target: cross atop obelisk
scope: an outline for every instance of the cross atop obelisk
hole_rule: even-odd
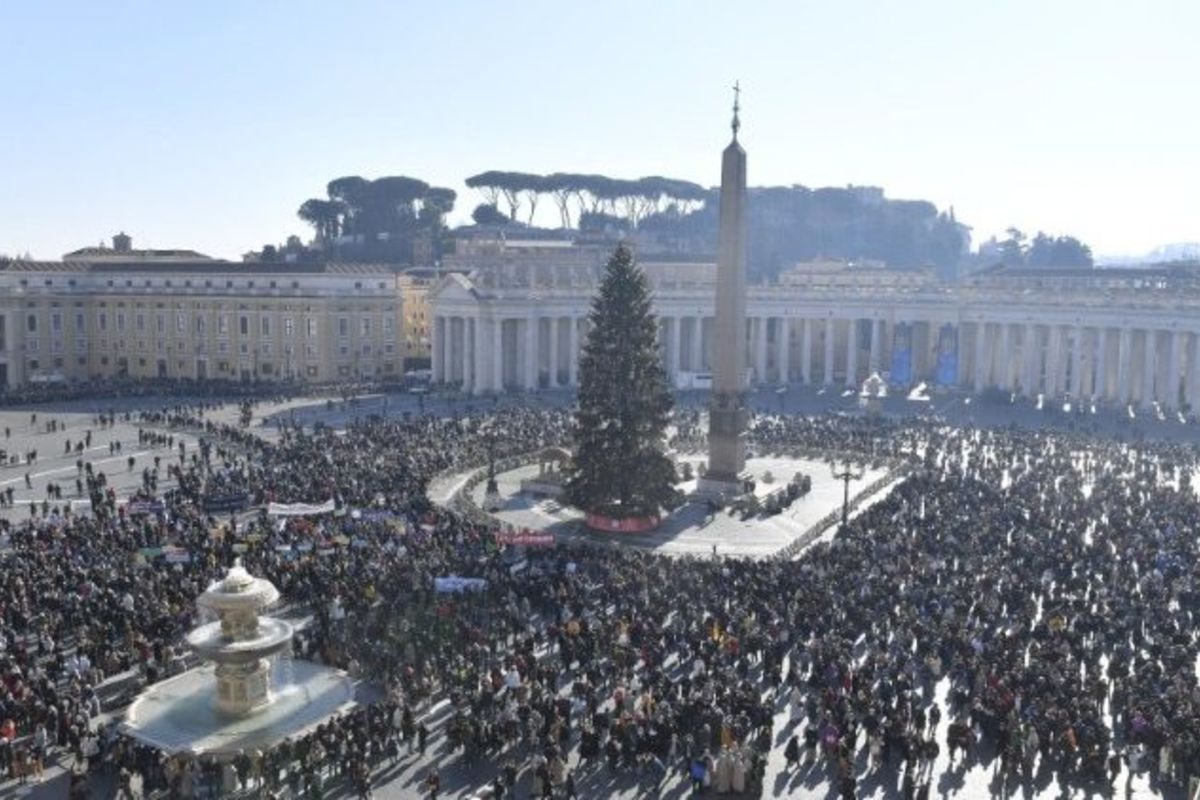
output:
[[[732,127],[733,139],[736,142],[738,132],[740,125],[739,113],[740,109],[740,81],[736,81],[733,88],[734,94],[733,115],[731,127]]]
[[[735,83],[732,127],[733,138],[722,154],[716,299],[715,304],[713,389],[710,406],[708,471],[699,488],[699,493],[726,497],[739,495],[743,492],[747,417],[745,401],[746,319],[746,155],[737,139],[740,123],[740,84]]]

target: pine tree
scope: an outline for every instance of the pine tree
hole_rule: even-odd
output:
[[[588,512],[615,517],[651,516],[672,505],[678,493],[673,488],[674,468],[666,453],[666,430],[674,403],[659,354],[656,317],[652,313],[648,281],[623,243],[610,258],[589,315],[590,333],[580,358],[578,408],[575,417],[575,452],[565,489],[568,502]]]

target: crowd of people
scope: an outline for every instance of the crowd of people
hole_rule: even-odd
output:
[[[1196,674],[1200,504],[1190,482],[1200,458],[1191,445],[1114,441],[1080,433],[952,428],[933,420],[893,422],[849,417],[759,416],[750,437],[759,452],[850,451],[865,460],[906,460],[912,472],[835,536],[793,560],[668,558],[639,550],[565,545],[515,554],[495,542],[492,529],[429,502],[428,483],[446,470],[569,440],[569,412],[528,408],[356,420],[343,431],[276,420],[270,440],[246,426],[212,422],[213,404],[141,413],[141,444],[161,452],[131,504],[110,490],[101,471],[87,471],[91,514],[56,509],[5,527],[10,546],[0,560],[0,772],[33,780],[51,756],[72,767],[81,793],[91,773],[180,797],[244,788],[276,796],[317,796],[331,781],[361,795],[410,768],[434,797],[451,761],[491,796],[574,797],[577,785],[690,783],[695,792],[772,794],[766,762],[776,749],[788,765],[784,780],[825,780],[844,798],[881,784],[915,797],[983,762],[1006,784],[1107,786],[1118,772],[1148,771],[1156,789],[1177,790],[1200,773],[1200,690]],[[181,635],[196,624],[194,599],[237,558],[279,587],[287,603],[313,617],[296,639],[296,655],[341,667],[378,690],[377,698],[301,737],[221,763],[160,754],[97,724],[139,687],[190,666]],[[251,504],[334,501],[335,513],[279,520],[256,510],[215,517],[210,500],[243,492]],[[681,412],[675,431],[678,448],[694,445],[701,419]],[[481,578],[479,592],[439,593],[437,577]],[[203,439],[200,447],[184,448],[181,432]],[[944,746],[953,760],[935,769]]]

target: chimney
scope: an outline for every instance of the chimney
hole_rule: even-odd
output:
[[[127,253],[131,252],[131,247],[132,241],[131,237],[122,231],[112,237],[113,246],[113,250],[119,253]]]

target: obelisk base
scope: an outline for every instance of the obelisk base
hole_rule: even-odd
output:
[[[693,496],[698,499],[705,500],[711,500],[723,503],[729,502],[747,493],[747,482],[750,478],[749,472],[741,475],[729,476],[723,476],[717,475],[701,477],[698,481]]]

